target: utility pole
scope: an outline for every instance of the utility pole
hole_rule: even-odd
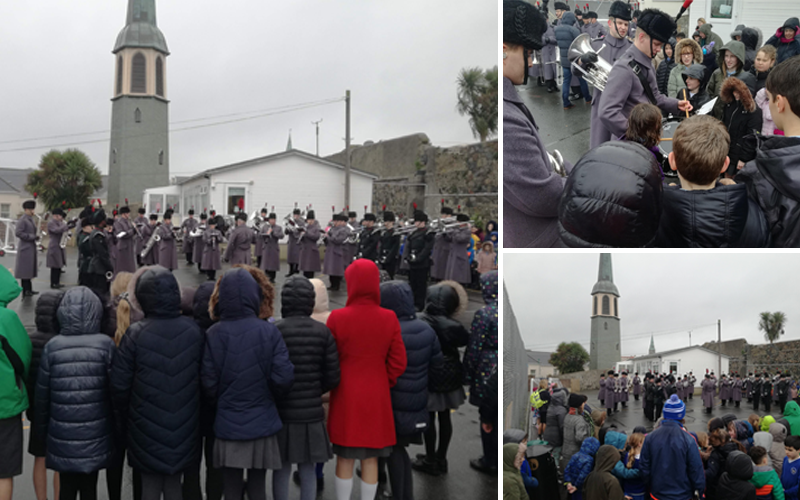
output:
[[[689,346],[691,347],[692,344],[691,339],[692,332],[691,330],[688,332],[689,336],[689,340],[690,342]]]
[[[322,117],[319,121],[312,121],[311,123],[316,126],[316,154],[319,158],[319,124],[323,121]]]
[[[721,367],[721,320],[718,320],[718,377],[721,377],[722,372]]]
[[[346,104],[346,116],[345,159],[345,193],[344,207],[350,207],[350,167],[351,166],[350,151],[350,90],[346,90],[346,94],[345,98]]]

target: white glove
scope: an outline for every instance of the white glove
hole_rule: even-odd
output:
[[[127,233],[128,232],[122,231],[115,236],[118,238],[123,238]]]

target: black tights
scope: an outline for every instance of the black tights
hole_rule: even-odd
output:
[[[413,484],[410,460],[406,448],[400,445],[395,445],[390,456],[386,459],[393,496],[394,499],[401,500],[413,499]]]
[[[59,268],[51,268],[51,278],[50,276],[51,285],[58,285],[60,282],[61,269]]]
[[[205,271],[209,280],[215,281],[216,277],[216,270],[209,270]]]
[[[428,460],[435,458],[439,460],[445,460],[453,431],[450,409],[440,412],[429,412],[430,423],[424,434],[425,447]],[[436,449],[436,438],[437,434],[436,425],[436,417],[438,413],[439,431],[439,442],[438,453]]]
[[[60,487],[59,500],[76,500],[79,493],[81,500],[97,500],[97,485],[98,471],[86,474],[78,473],[70,473],[60,472]]]
[[[223,472],[224,496],[227,499],[241,499],[244,487],[243,469],[225,468]],[[266,469],[247,469],[247,492],[249,500],[266,500]]]
[[[336,291],[340,290],[340,285],[342,280],[342,276],[329,276],[330,281],[332,290]]]
[[[273,284],[275,284],[276,274],[278,272],[274,271],[265,271],[265,273],[269,278],[270,282]]]

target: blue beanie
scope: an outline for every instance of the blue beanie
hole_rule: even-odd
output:
[[[685,415],[686,409],[685,405],[682,400],[679,399],[676,394],[673,394],[668,401],[664,404],[663,411],[664,419],[679,420],[683,419]]]

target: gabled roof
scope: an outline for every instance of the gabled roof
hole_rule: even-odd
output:
[[[299,156],[337,169],[344,170],[344,165],[296,149],[292,149],[270,155],[210,169],[204,171],[182,180],[179,184],[184,184],[201,177],[240,168],[253,166],[259,164],[277,160],[291,156]],[[378,176],[361,170],[350,168],[352,173],[376,179]]]
[[[645,355],[632,358],[631,361],[636,361],[646,359],[655,358],[659,358],[672,355],[679,352],[695,349],[698,349],[715,355],[719,354],[716,352],[701,346],[691,346],[682,348]],[[728,358],[731,357],[723,353],[722,356]]]
[[[0,193],[16,193],[22,196],[29,196],[24,187],[27,182],[28,174],[34,170],[29,168],[24,169],[10,168],[0,168]]]
[[[549,360],[551,353],[547,352],[543,352],[526,350],[527,355],[529,363],[533,362],[538,364],[542,366],[552,366],[549,362]]]

